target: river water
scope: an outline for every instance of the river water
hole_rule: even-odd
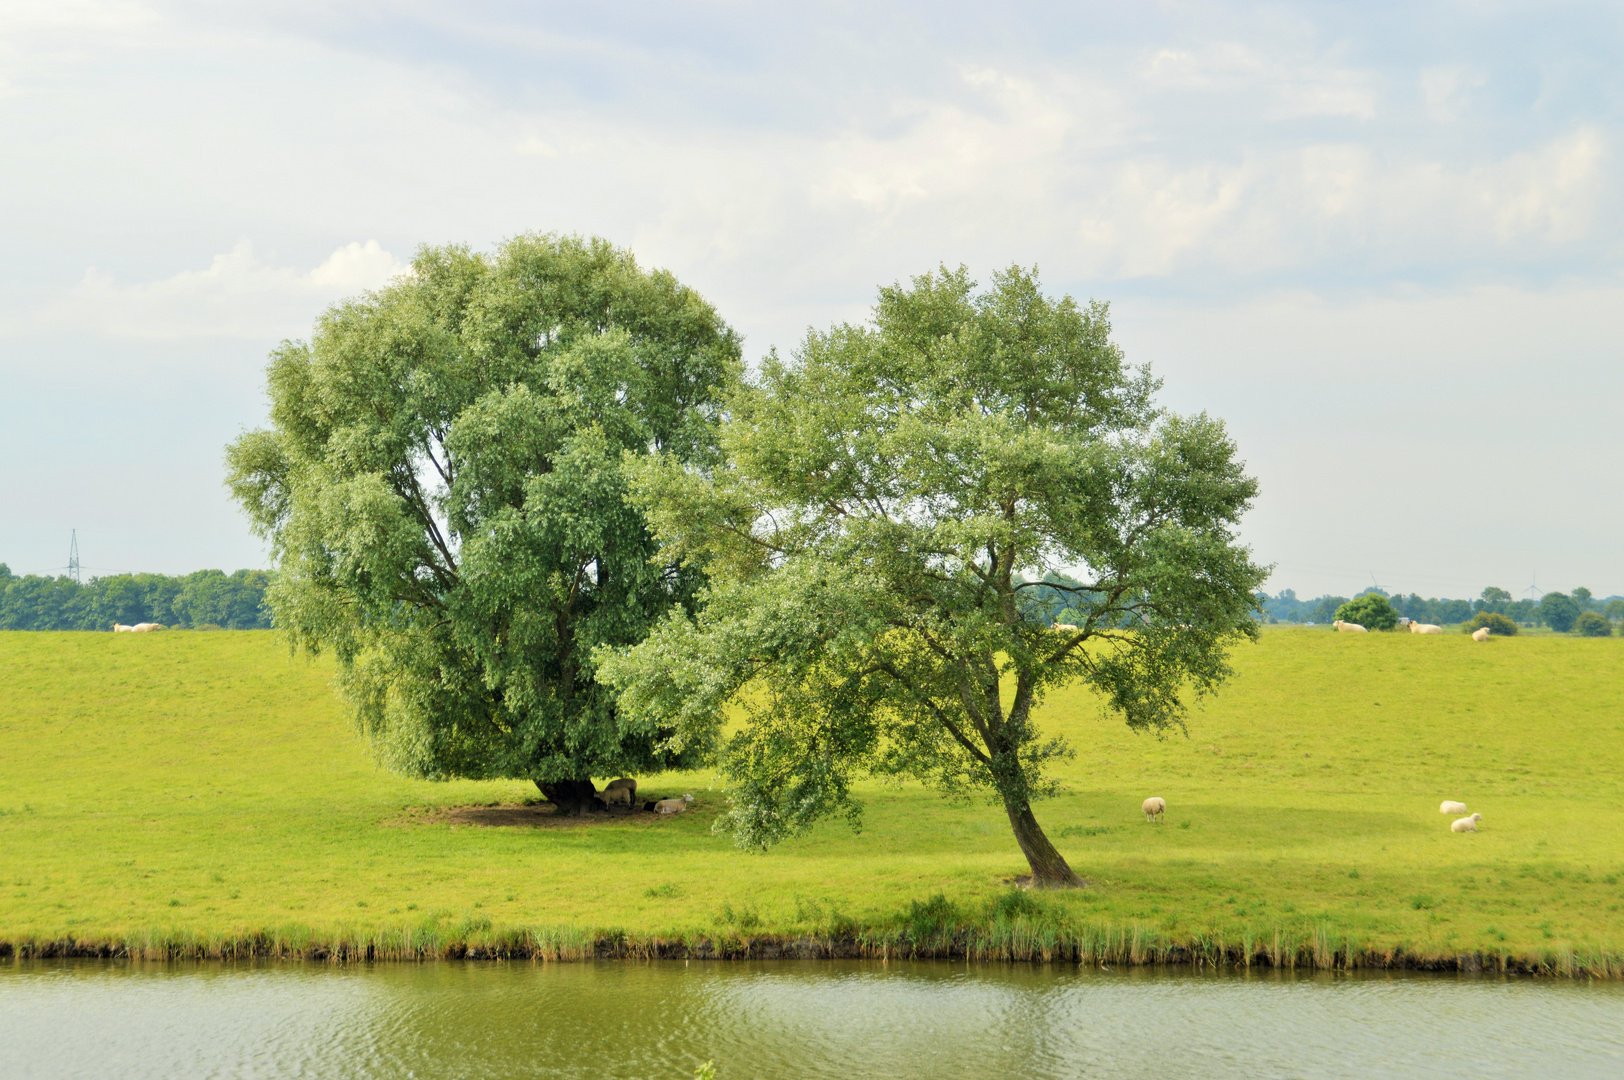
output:
[[[1227,974],[932,963],[831,962],[554,964],[459,962],[332,967],[319,965],[144,965],[113,962],[0,962],[0,1078],[482,1078],[533,1077],[680,1080],[713,1059],[717,1078],[978,1079],[991,1078],[1453,1078],[1624,1078],[1624,985],[1475,976]]]

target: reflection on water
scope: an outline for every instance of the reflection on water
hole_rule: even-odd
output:
[[[1419,975],[1284,976],[1088,970],[933,963],[679,963],[552,965],[469,963],[361,966],[150,966],[89,962],[0,962],[0,1077],[465,1078],[536,1077],[679,1080],[714,1058],[719,1078],[957,1078],[1188,1077],[1624,1077],[1624,986]]]

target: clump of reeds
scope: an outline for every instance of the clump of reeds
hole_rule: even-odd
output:
[[[1325,924],[1243,926],[1236,932],[1215,927],[1176,936],[1141,920],[1109,922],[1073,918],[1063,907],[1011,889],[981,910],[967,911],[939,894],[886,917],[862,924],[839,915],[812,932],[795,935],[745,932],[735,924],[699,931],[644,935],[574,925],[503,927],[476,913],[431,912],[414,922],[342,926],[321,930],[297,923],[267,929],[201,934],[156,927],[112,937],[90,939],[62,937],[0,941],[0,959],[96,957],[158,962],[269,959],[335,963],[461,959],[496,959],[567,962],[596,958],[956,958],[982,962],[1063,963],[1100,967],[1159,965],[1275,970],[1422,969],[1605,979],[1624,978],[1624,954],[1593,946],[1553,948],[1534,955],[1504,951],[1425,954],[1402,944],[1375,945]]]

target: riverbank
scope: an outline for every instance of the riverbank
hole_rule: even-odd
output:
[[[1403,946],[1373,947],[1326,926],[1314,929],[1307,940],[1277,926],[1261,938],[1244,931],[1236,941],[1220,935],[1177,941],[1139,925],[1080,927],[1021,919],[969,927],[955,926],[919,935],[907,924],[831,937],[804,936],[638,937],[568,928],[450,929],[449,934],[438,927],[320,935],[303,927],[240,937],[177,936],[160,932],[131,939],[0,942],[0,960],[97,959],[157,962],[269,960],[344,964],[390,962],[481,961],[561,962],[679,960],[720,961],[805,960],[942,960],[1111,967],[1313,971],[1411,971],[1508,974],[1610,980],[1624,978],[1624,954],[1563,946],[1531,954],[1505,950],[1451,954],[1413,952]]]
[[[991,959],[1516,970],[1617,976],[1624,951],[1623,641],[1528,637],[1477,644],[1462,636],[1332,635],[1273,628],[1235,655],[1239,678],[1191,720],[1189,739],[1136,737],[1081,694],[1055,695],[1042,712],[1044,728],[1067,735],[1079,754],[1058,769],[1066,792],[1036,808],[1041,823],[1091,887],[1064,894],[1019,893],[1009,883],[1025,869],[999,809],[948,803],[914,785],[867,787],[864,831],[831,823],[764,856],[740,852],[709,828],[725,797],[704,774],[643,778],[644,792],[697,795],[694,812],[658,822],[619,820],[572,828],[478,826],[453,808],[522,806],[536,791],[517,782],[428,784],[378,771],[341,714],[325,664],[290,659],[272,634],[0,634],[0,953],[13,955],[254,956],[345,958],[676,956],[965,956]],[[1480,834],[1451,834],[1437,802],[1458,797],[1485,815]],[[1167,822],[1148,826],[1137,805],[1149,793],[1168,799]]]

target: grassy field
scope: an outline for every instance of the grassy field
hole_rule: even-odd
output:
[[[1089,939],[1111,956],[1152,956],[1169,945],[1230,952],[1442,958],[1476,954],[1561,969],[1617,972],[1624,947],[1624,640],[1493,639],[1271,629],[1235,655],[1240,677],[1191,719],[1189,738],[1134,736],[1080,692],[1052,697],[1041,722],[1071,739],[1078,756],[1061,770],[1067,791],[1037,808],[1040,821],[1091,887],[1067,894],[1014,894],[1006,881],[1025,869],[1000,809],[950,804],[913,785],[869,788],[863,832],[832,824],[763,856],[740,852],[709,827],[725,796],[706,774],[644,778],[644,791],[697,795],[696,813],[571,826],[476,826],[445,808],[519,804],[537,795],[527,783],[413,782],[377,770],[334,698],[327,665],[290,657],[272,632],[0,633],[0,942],[27,952],[61,941],[140,949],[211,948],[256,937],[292,950],[371,942],[383,953],[439,952],[456,943],[528,940],[585,948],[594,940],[718,942],[771,935],[859,938],[900,947],[970,925],[988,942]],[[1436,805],[1447,796],[1485,815],[1478,835],[1453,835]],[[1148,826],[1137,807],[1151,793],[1168,800],[1166,823]]]

